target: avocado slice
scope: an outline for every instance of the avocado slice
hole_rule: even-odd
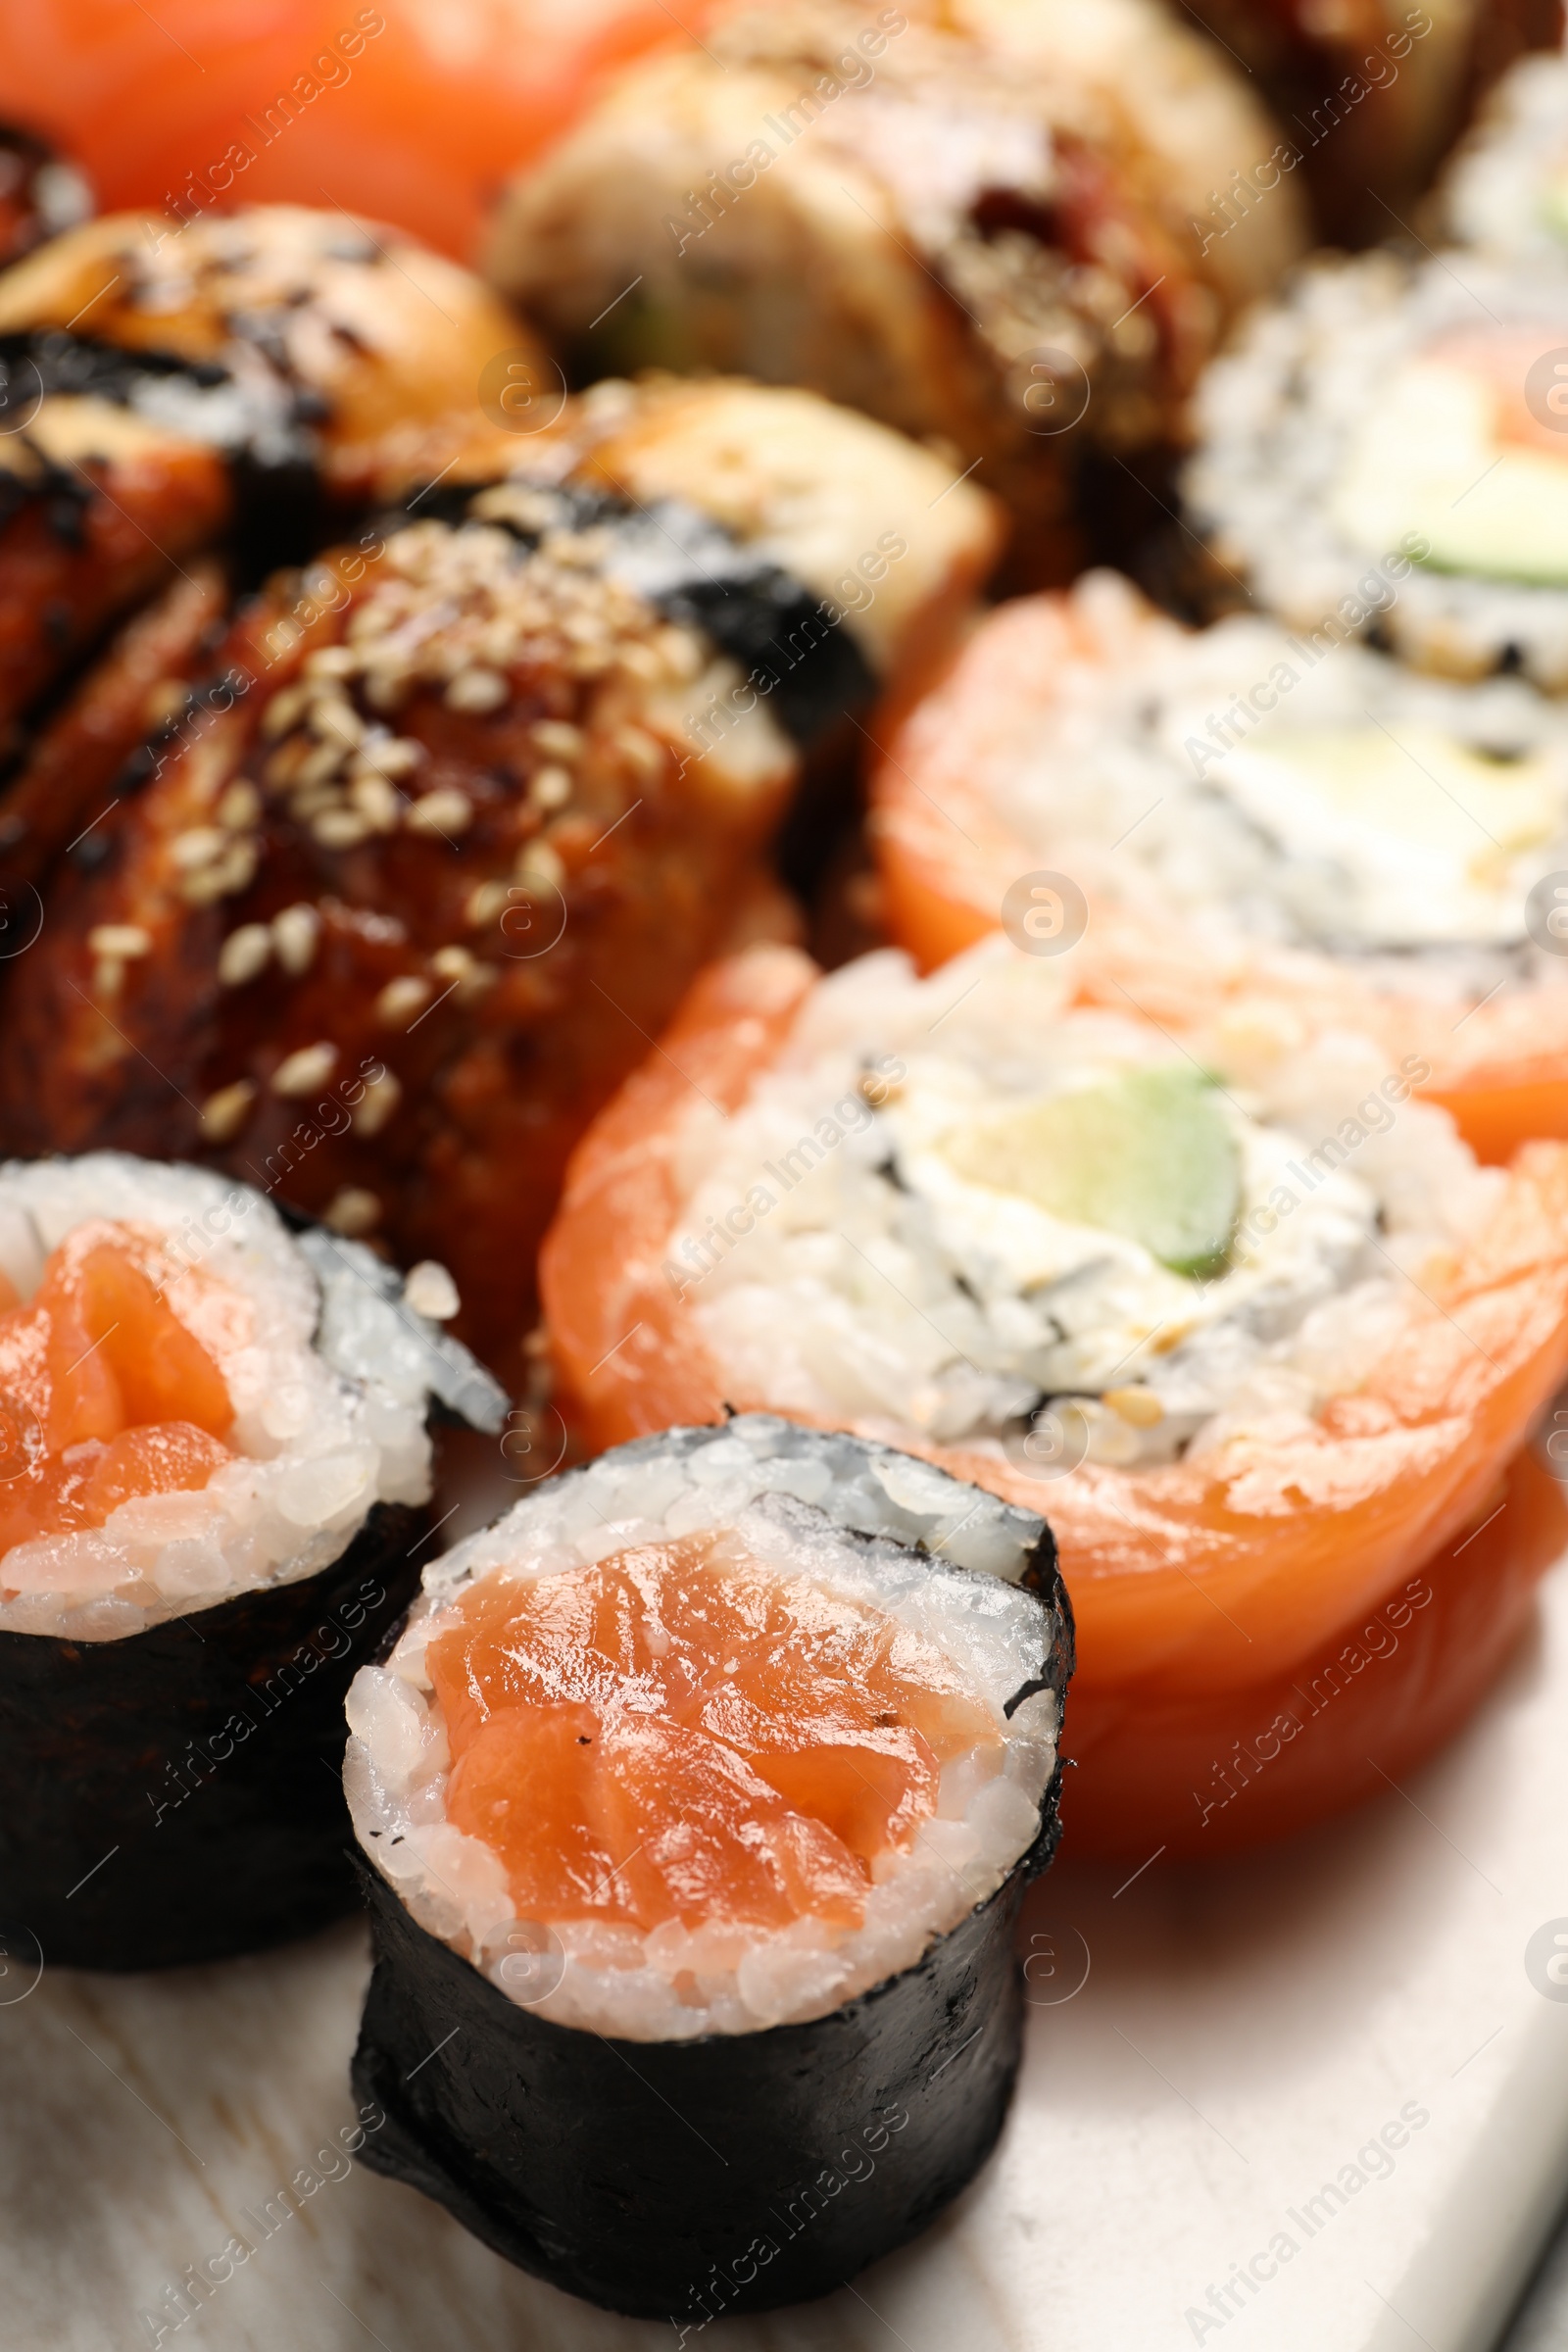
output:
[[[1134,1240],[1176,1273],[1203,1279],[1224,1271],[1234,1238],[1242,1194],[1240,1155],[1213,1081],[1200,1071],[1165,1067],[1132,1071],[1108,1083],[1035,1102],[946,1138],[941,1149],[950,1165],[967,1181],[1022,1198],[1063,1221],[1103,1228]]]

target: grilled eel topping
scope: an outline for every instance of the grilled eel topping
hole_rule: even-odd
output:
[[[662,1027],[697,965],[729,938],[760,891],[754,861],[793,780],[796,760],[760,698],[703,752],[688,722],[743,675],[694,623],[670,619],[611,568],[615,537],[601,520],[416,520],[364,538],[243,607],[208,681],[141,759],[57,876],[44,934],[13,963],[0,1074],[0,1123],[9,1146],[44,1150],[91,1139],[217,1161],[353,1233],[376,1233],[403,1263],[433,1256],[453,1269],[474,1338],[516,1379],[536,1250],[575,1136]]]
[[[467,420],[483,367],[520,340],[516,321],[467,273],[410,243],[343,217],[280,205],[176,226],[152,215],[114,215],[61,234],[0,276],[0,731],[14,723],[104,631],[204,549],[221,547],[248,580],[318,547],[344,505],[364,498],[380,475]]]

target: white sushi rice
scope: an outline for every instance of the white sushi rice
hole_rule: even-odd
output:
[[[1386,251],[1305,267],[1278,302],[1258,309],[1234,350],[1211,366],[1194,401],[1199,447],[1184,479],[1191,514],[1223,564],[1295,629],[1371,630],[1418,665],[1468,678],[1514,666],[1549,692],[1568,691],[1568,586],[1485,572],[1440,551],[1401,576],[1391,600],[1389,571],[1432,530],[1460,547],[1501,496],[1506,474],[1488,480],[1491,447],[1450,377],[1432,371],[1425,355],[1446,337],[1521,335],[1542,355],[1568,347],[1568,266],[1517,265],[1459,249],[1413,264]],[[1522,498],[1512,527],[1541,525],[1541,503]]]
[[[1262,617],[1236,616],[1195,633],[1156,613],[1114,572],[1085,574],[1068,595],[1076,657],[1041,652],[1039,690],[988,710],[982,728],[955,729],[936,697],[929,749],[912,733],[926,782],[941,805],[944,760],[952,762],[955,786],[981,790],[1004,825],[1048,867],[1068,872],[1091,896],[1129,906],[1158,928],[1177,917],[1203,932],[1321,948],[1363,960],[1369,978],[1441,996],[1487,995],[1508,978],[1568,983],[1568,965],[1528,943],[1525,901],[1537,880],[1568,865],[1568,713],[1515,678],[1468,686],[1418,675],[1358,643],[1317,644]],[[1028,606],[1013,606],[987,624],[1000,638],[1027,638]]]
[[[1560,53],[1532,55],[1517,62],[1490,93],[1479,120],[1450,166],[1443,191],[1443,213],[1447,233],[1459,243],[1501,255],[1560,265],[1568,256],[1568,58]]]
[[[626,1446],[546,1486],[425,1570],[423,1593],[385,1667],[362,1667],[351,1689],[344,1787],[363,1848],[420,1924],[464,1954],[509,1996],[559,2023],[631,2039],[663,2040],[747,2032],[818,2017],[918,1961],[930,1943],[992,1894],[1035,1839],[1059,1730],[1059,1703],[1048,1689],[1018,1695],[1045,1677],[1051,1619],[1017,1584],[1043,1532],[1041,1521],[907,1456],[763,1415],[743,1415],[716,1429],[678,1431]],[[445,1819],[451,1754],[425,1650],[474,1585],[554,1577],[628,1548],[710,1532],[725,1535],[782,1581],[800,1579],[858,1607],[883,1613],[940,1649],[995,1722],[1003,1748],[985,1744],[943,1767],[938,1812],[919,1827],[908,1849],[879,1859],[858,1930],[807,1917],[780,1931],[690,1930],[669,1922],[644,1935],[620,1921],[518,1921],[499,1856]]]
[[[740,1403],[858,1423],[893,1440],[960,1444],[1045,1477],[1040,1503],[1049,1510],[1050,1475],[1085,1459],[1131,1468],[1215,1451],[1241,1436],[1303,1434],[1328,1398],[1354,1390],[1419,1302],[1422,1269],[1483,1229],[1506,1178],[1478,1166],[1444,1111],[1408,1100],[1412,1072],[1393,1070],[1365,1038],[1330,1034],[1302,1043],[1298,1024],[1246,1012],[1198,1048],[1225,1090],[1217,1097],[1240,1152],[1242,1201],[1228,1265],[1207,1282],[1176,1273],[1124,1234],[1059,1221],[1029,1200],[960,1177],[942,1147],[1004,1113],[1140,1067],[1194,1068],[1182,1047],[1135,1018],[1068,1006],[1059,967],[994,936],[921,982],[902,955],[878,952],[828,976],[809,995],[787,1045],[731,1116],[693,1104],[679,1143],[687,1200],[668,1239],[664,1273],[695,1318],[723,1395]]]
[[[0,1555],[0,1631],[116,1640],[249,1590],[305,1579],[340,1556],[377,1502],[421,1504],[431,1493],[431,1448],[424,1422],[431,1393],[493,1427],[506,1410],[503,1394],[464,1348],[403,1301],[401,1279],[364,1248],[321,1231],[292,1238],[271,1204],[251,1188],[204,1170],[104,1152],[0,1166],[0,1267],[24,1302],[37,1287],[47,1255],[84,1222],[107,1218],[160,1237],[177,1268],[165,1291],[169,1307],[210,1349],[227,1385],[236,1418],[223,1440],[235,1452],[200,1490],[135,1497],[115,1508],[102,1526],[26,1542]]]

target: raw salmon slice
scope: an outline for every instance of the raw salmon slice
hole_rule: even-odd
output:
[[[475,1588],[427,1652],[455,1761],[446,1804],[450,1823],[486,1842],[505,1864],[519,1915],[557,1921],[594,1916],[635,1927],[783,1927],[808,1914],[836,1926],[858,1926],[878,1857],[905,1849],[937,1807],[942,1764],[978,1747],[1001,1747],[997,1726],[940,1651],[890,1619],[767,1570],[725,1540],[695,1538],[632,1547],[585,1570]]]
[[[105,1219],[79,1227],[50,1255],[34,1298],[23,1305],[7,1284],[11,1303],[0,1312],[0,1548],[52,1534],[101,1525],[119,1504],[139,1495],[200,1489],[231,1454],[221,1436],[233,1422],[233,1406],[221,1371],[206,1347],[173,1311],[161,1286],[170,1273],[152,1240]]]

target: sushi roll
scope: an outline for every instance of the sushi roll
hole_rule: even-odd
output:
[[[99,1153],[0,1167],[0,1771],[13,1797],[0,1824],[0,1911],[56,1964],[133,1970],[211,1959],[304,1934],[354,1904],[340,1788],[343,1692],[413,1597],[427,1532],[431,1398],[481,1427],[500,1428],[506,1397],[421,1307],[446,1308],[450,1278],[432,1265],[406,1286],[367,1250],[316,1229],[292,1236],[263,1193],[201,1170]]]
[[[43,245],[0,277],[0,738],[120,615],[175,577],[197,551],[221,544],[247,578],[311,552],[387,467],[469,421],[482,370],[502,353],[529,354],[542,378],[549,370],[515,320],[472,276],[410,242],[339,213],[278,206],[186,220],[127,212],[85,222]]]
[[[1454,0],[1431,10],[1398,0],[1352,0],[1327,9],[1316,0],[1198,0],[1190,12],[1254,74],[1286,135],[1281,161],[1303,176],[1320,239],[1354,247],[1387,239],[1417,201],[1478,97],[1525,51],[1550,49],[1563,37],[1561,0]],[[1208,223],[1222,228],[1233,213],[1259,200],[1256,187],[1220,188]]]
[[[529,477],[417,493],[361,539],[243,606],[201,678],[94,808],[80,807],[41,935],[11,958],[0,1046],[0,1136],[17,1152],[113,1148],[210,1160],[360,1237],[373,1233],[405,1266],[429,1257],[451,1266],[464,1303],[457,1329],[518,1389],[533,1307],[533,1265],[570,1145],[664,1024],[704,959],[792,919],[760,861],[799,773],[800,746],[871,694],[934,626],[956,627],[992,542],[988,503],[967,485],[925,514],[945,476],[928,455],[806,396],[710,387],[723,431],[694,430],[700,396],[615,393]],[[705,460],[721,474],[718,518],[678,497]],[[18,815],[60,830],[44,778]],[[350,1114],[340,1090],[373,1070]]]
[[[581,493],[604,493],[642,521],[639,572],[664,603],[699,620],[774,696],[786,729],[808,749],[849,711],[908,697],[969,627],[974,603],[999,556],[1004,524],[995,502],[969,482],[956,484],[941,457],[812,393],[722,377],[693,382],[654,373],[636,381],[609,378],[568,404],[520,469],[523,478],[543,472]],[[692,517],[706,517],[710,530],[694,543]],[[475,468],[471,454],[456,469],[462,479]]]
[[[1498,84],[1446,173],[1441,194],[1442,224],[1452,241],[1498,257],[1555,268],[1568,258],[1568,57],[1560,53],[1522,59]]]
[[[695,49],[634,67],[583,122],[514,182],[495,221],[486,267],[493,281],[528,313],[579,379],[650,367],[729,371],[805,385],[951,450],[954,466],[1003,496],[1018,522],[1016,561],[1035,576],[1065,577],[1077,546],[1073,486],[1082,446],[1128,457],[1163,444],[1178,430],[1181,404],[1233,311],[1268,286],[1302,247],[1301,214],[1289,178],[1244,220],[1204,243],[1192,226],[1226,174],[1265,163],[1278,136],[1221,52],[1159,7],[1133,0],[883,9],[871,19],[840,0],[791,0],[789,7],[724,9]]]
[[[1568,691],[1568,428],[1557,371],[1568,344],[1568,272],[1457,250],[1411,261],[1384,251],[1349,262],[1330,259],[1304,270],[1275,304],[1255,314],[1234,350],[1212,366],[1195,401],[1199,444],[1185,479],[1190,514],[1213,553],[1213,590],[1231,600],[1240,586],[1296,631],[1343,625],[1376,637],[1416,666],[1465,678],[1518,670],[1548,693]],[[1414,565],[1391,595],[1391,580],[1405,558]]]
[[[1019,2064],[1022,1982],[1010,1947],[1020,1898],[1056,1844],[1061,1706],[1072,1656],[1071,1622],[1044,1521],[892,1449],[751,1414],[639,1441],[549,1484],[435,1565],[391,1655],[354,1680],[345,1784],[368,1872],[375,1958],[353,2077],[387,2119],[360,2159],[436,2198],[499,2253],[576,2295],[683,2328],[825,2293],[919,2230],[978,2171],[1000,2132]]]
[[[1100,571],[1062,595],[1013,601],[989,615],[938,687],[888,739],[870,787],[883,913],[895,940],[926,969],[999,926],[1025,945],[1031,876],[1067,876],[1084,938],[1057,937],[1084,993],[1180,1025],[1228,1001],[1269,996],[1281,1015],[1374,1029],[1395,1057],[1419,1053],[1436,1093],[1485,1158],[1504,1161],[1530,1134],[1568,1136],[1568,970],[1546,918],[1556,878],[1568,864],[1568,715],[1516,677],[1469,685],[1413,673],[1332,620],[1313,632],[1243,615],[1191,631],[1152,609],[1123,578]],[[1409,587],[1411,563],[1397,557],[1378,585],[1387,607]]]
[[[1529,1144],[1506,1170],[1480,1167],[1443,1111],[1411,1099],[1424,1070],[1340,1024],[1314,1034],[1246,1003],[1204,1032],[1074,1004],[1060,964],[993,936],[922,981],[890,951],[819,977],[798,954],[760,950],[705,974],[662,1045],[578,1149],[542,1263],[542,1291],[563,1407],[596,1445],[738,1409],[772,1409],[903,1445],[997,1494],[1049,1512],[1077,1624],[1079,1658],[1068,1748],[1079,1763],[1068,1829],[1080,1851],[1206,1853],[1279,1835],[1367,1795],[1426,1753],[1474,1706],[1529,1619],[1533,1583],[1563,1544],[1565,1518],[1549,1480],[1508,1468],[1568,1369],[1568,1146]],[[1377,1666],[1353,1707],[1309,1695],[1373,1621],[1384,1625]],[[1245,1795],[1221,1803],[1233,1742],[1246,1747]]]

